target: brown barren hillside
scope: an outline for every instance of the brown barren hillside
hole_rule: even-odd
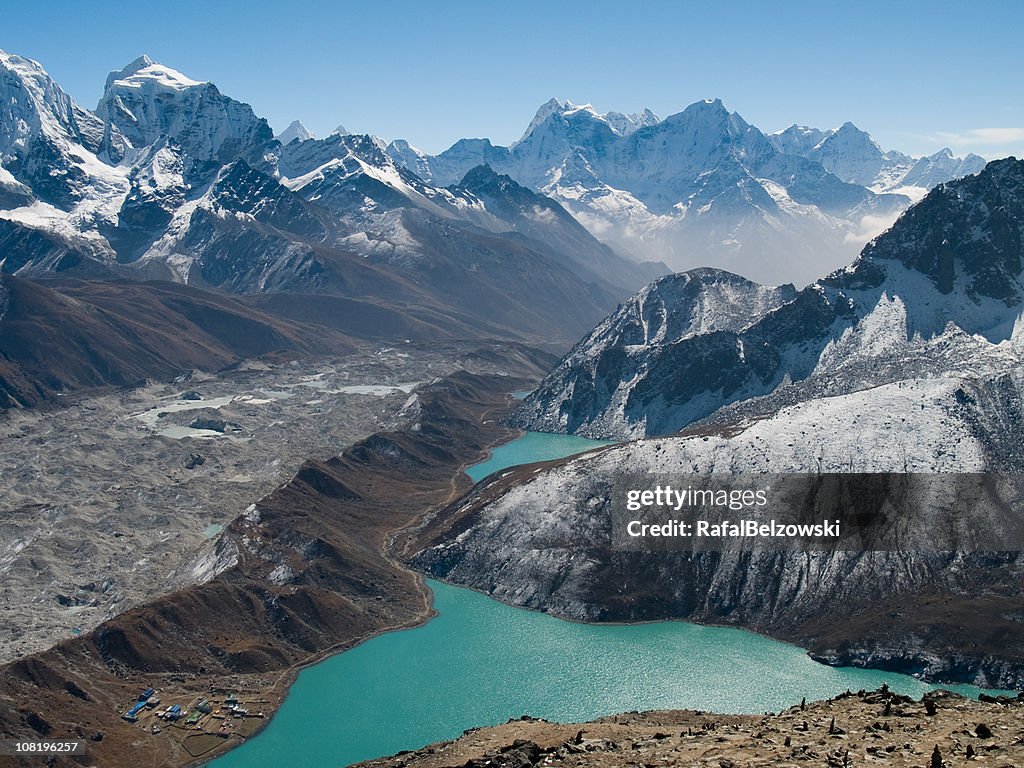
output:
[[[33,406],[60,393],[109,386],[134,386],[148,379],[168,379],[195,368],[214,372],[247,358],[276,353],[296,355],[345,353],[354,348],[351,338],[335,330],[280,318],[248,306],[236,299],[170,283],[95,282],[87,281],[37,282],[0,274],[0,407]]]

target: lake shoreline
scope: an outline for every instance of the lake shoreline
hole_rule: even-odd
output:
[[[362,637],[343,641],[334,646],[320,651],[284,671],[275,685],[276,699],[275,706],[251,734],[223,749],[215,750],[215,755],[207,755],[185,764],[182,768],[196,768],[213,763],[263,733],[271,724],[301,673],[339,654],[350,651],[384,634],[406,631],[422,627],[438,615],[433,606],[433,594],[426,583],[428,577],[394,558],[393,548],[402,533],[421,523],[428,516],[435,513],[453,500],[457,484],[468,468],[486,461],[492,457],[494,450],[518,439],[526,433],[498,421],[506,430],[491,444],[485,448],[483,457],[472,458],[462,463],[452,478],[452,493],[447,502],[440,504],[437,509],[431,508],[395,529],[387,531],[380,554],[397,568],[406,571],[413,576],[417,591],[423,600],[423,612],[406,623],[396,626],[378,628]],[[503,404],[489,408],[479,414],[481,428],[489,422],[486,418],[493,410],[502,410],[512,404],[507,401]],[[506,397],[516,401],[515,392],[506,392]]]
[[[729,715],[750,715],[783,709],[804,698],[812,700],[887,684],[897,694],[919,697],[940,688],[906,676],[874,670],[829,667],[809,658],[803,649],[746,630],[673,621],[638,624],[582,624],[507,605],[476,591],[429,580],[438,616],[416,629],[384,633],[346,653],[336,655],[301,675],[264,740],[249,740],[244,747],[213,762],[214,768],[240,768],[294,760],[308,766],[348,764],[456,737],[463,731],[493,726],[524,714],[556,723],[584,722],[629,710],[695,709]],[[953,692],[976,698],[984,691],[960,685]],[[674,660],[668,668],[663,665],[666,655]],[[437,697],[444,690],[442,707]]]
[[[403,559],[426,527],[442,518],[452,503],[474,488],[463,471],[522,434],[505,426],[501,417],[513,407],[507,392],[508,381],[465,374],[447,378],[423,391],[429,405],[422,419],[446,424],[444,435],[455,435],[463,455],[457,469],[418,432],[377,433],[328,462],[308,462],[293,480],[254,507],[258,514],[235,519],[218,541],[236,548],[240,562],[214,580],[119,615],[94,631],[6,667],[0,700],[39,700],[38,706],[57,722],[79,723],[79,730],[97,728],[106,738],[90,745],[90,753],[111,768],[136,764],[143,753],[159,754],[167,765],[198,766],[227,753],[267,729],[302,671],[381,637],[426,626],[435,614],[427,597],[423,574],[410,569]],[[119,712],[139,688],[154,686],[170,699],[190,700],[208,690],[239,690],[268,698],[265,715],[243,738],[235,736],[205,755],[191,756],[167,733],[138,740],[138,731],[119,722]],[[299,642],[277,639],[285,625],[250,602],[269,588],[280,602],[283,619],[310,615],[295,599],[316,601],[322,622],[295,640],[322,645],[313,653],[297,654]],[[301,543],[322,541],[329,548],[306,563],[300,586],[272,587],[268,577]],[[147,627],[160,627],[169,617],[179,629],[169,649],[146,646]],[[331,551],[348,552],[339,562],[368,557],[369,571],[346,574],[332,570]],[[370,493],[379,470],[405,490],[383,499]],[[225,662],[209,639],[217,632],[226,633],[233,666],[216,668]],[[408,467],[381,458],[394,455],[424,463],[424,473],[413,480]],[[395,580],[380,596],[359,585],[379,583]],[[349,514],[364,528],[336,527]],[[407,506],[408,513],[396,520],[395,501]],[[83,699],[68,698],[67,691],[83,689]],[[490,484],[515,481],[516,472]],[[365,507],[371,501],[376,512],[367,518]],[[289,661],[276,669],[273,655]],[[305,531],[308,538],[296,542],[294,535]],[[422,494],[428,477],[431,491]],[[128,673],[110,674],[120,667]]]

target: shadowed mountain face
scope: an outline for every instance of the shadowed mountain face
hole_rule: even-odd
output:
[[[796,293],[790,286],[771,290],[726,273],[699,270],[661,279],[636,295],[577,344],[525,403],[517,422],[526,428],[573,432],[593,437],[666,434],[678,431],[730,404],[785,391],[801,381],[806,394],[827,380],[829,393],[845,392],[963,363],[978,354],[977,335],[993,345],[1010,339],[1024,306],[1024,192],[1024,162],[1011,159],[990,163],[982,173],[940,186],[904,214],[893,228],[870,243],[854,264]],[[926,343],[948,345],[944,358]]]
[[[942,296],[958,293],[974,303],[995,299],[1010,308],[1019,306],[1024,298],[1021,281],[1024,268],[1024,175],[1022,163],[1010,160],[992,162],[982,173],[937,188],[901,218],[898,226],[880,236],[866,247],[861,259],[846,282],[856,286],[860,275],[870,273],[876,263],[896,262],[927,277]],[[986,328],[970,328],[983,333]]]
[[[143,56],[109,77],[95,114],[76,105],[36,62],[2,53],[0,71],[0,271],[27,277],[63,276],[169,280],[232,294],[286,293],[343,297],[347,301],[390,305],[427,314],[448,333],[567,341],[582,332],[626,295],[665,270],[661,265],[632,263],[603,246],[556,203],[506,180],[496,184],[480,169],[465,186],[435,187],[395,163],[377,138],[336,133],[320,141],[296,129],[284,145],[250,107],[223,94],[211,83],[198,81]]]
[[[352,341],[336,331],[286,320],[245,306],[239,300],[169,283],[146,283],[67,281],[44,284],[5,275],[0,277],[0,407],[35,405],[57,394],[110,385],[137,385],[150,378],[168,379],[193,369],[219,370],[244,359],[272,353],[295,354],[343,354],[352,349]]]

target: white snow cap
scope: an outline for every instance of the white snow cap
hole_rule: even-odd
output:
[[[144,54],[118,72],[111,72],[107,79],[106,85],[108,89],[112,86],[132,88],[140,88],[148,84],[155,84],[165,88],[177,90],[205,84],[204,82],[194,80],[177,71],[156,62],[148,56]]]
[[[519,141],[524,141],[538,127],[553,114],[559,114],[570,116],[581,112],[585,112],[606,123],[619,135],[626,136],[638,129],[660,122],[660,118],[648,108],[638,113],[628,114],[613,111],[605,113],[598,112],[591,103],[577,104],[567,99],[551,98],[538,108],[537,112]]]

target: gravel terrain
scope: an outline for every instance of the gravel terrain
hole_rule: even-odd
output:
[[[306,458],[330,458],[358,439],[400,423],[413,386],[461,368],[479,372],[502,372],[503,364],[487,345],[476,344],[362,348],[350,357],[276,364],[256,360],[216,375],[197,372],[170,383],[70,397],[56,407],[0,412],[0,662],[10,661],[86,631],[132,606],[187,585],[204,581],[232,563],[212,555],[218,531],[253,503],[289,479]]]

